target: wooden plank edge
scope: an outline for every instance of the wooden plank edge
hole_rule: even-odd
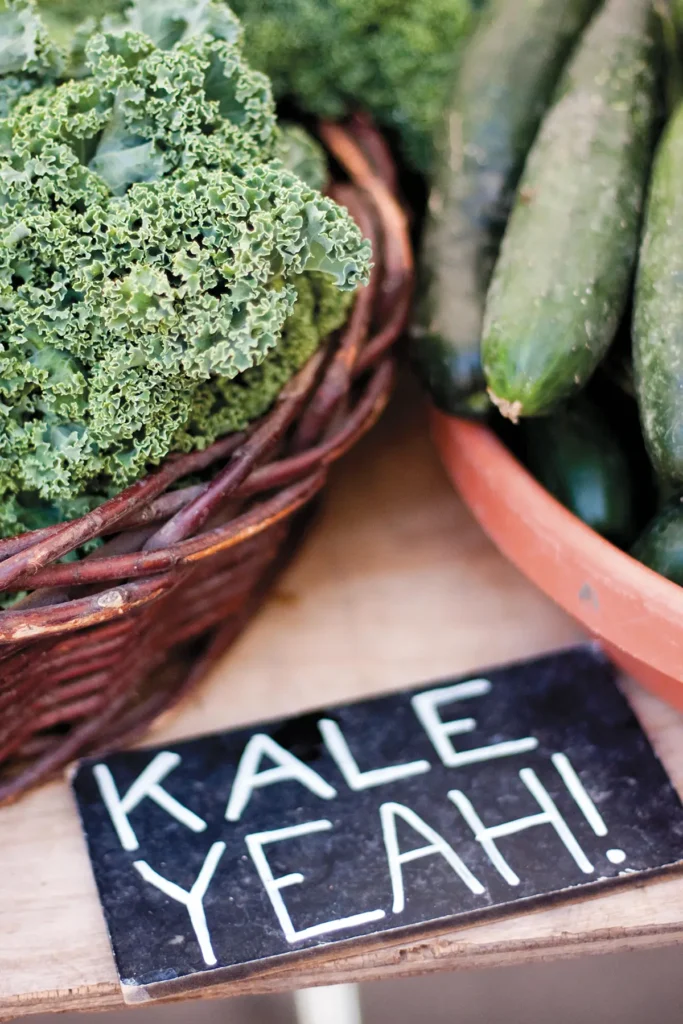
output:
[[[523,898],[503,906],[493,906],[466,913],[455,919],[447,918],[395,928],[388,932],[353,937],[312,948],[291,950],[286,954],[209,971],[145,986],[122,986],[123,998],[127,1005],[200,995],[210,988],[224,988],[240,981],[253,987],[260,979],[282,976],[289,978],[296,976],[302,968],[308,975],[323,975],[339,961],[353,955],[360,965],[370,956],[391,949],[430,945],[451,936],[467,938],[477,926],[495,927],[508,922],[519,923],[533,930],[534,922],[542,911],[561,910],[568,905],[592,904],[601,897],[642,889],[653,881],[679,878],[682,882],[683,861],[642,872],[635,878],[629,871],[616,878],[604,878],[579,888],[569,888],[552,893]],[[530,934],[525,943],[530,947],[535,941]]]
[[[294,970],[284,968],[256,977],[244,978],[155,1001],[156,1005],[190,999],[216,999],[287,992],[295,988],[423,975],[436,971],[471,970],[573,958],[585,954],[593,955],[660,947],[683,943],[683,923],[634,929],[605,928],[584,936],[562,934],[541,940],[512,940],[482,944],[474,948],[460,937],[459,933],[338,957],[327,966],[297,964]],[[75,988],[32,993],[11,998],[0,1003],[0,1021],[9,1021],[39,1013],[100,1011],[125,1008],[119,985],[112,983],[99,983]]]

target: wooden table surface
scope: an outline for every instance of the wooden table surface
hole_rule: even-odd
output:
[[[547,650],[579,639],[578,628],[505,562],[483,535],[450,488],[430,446],[419,404],[410,391],[400,393],[384,422],[337,468],[323,514],[297,559],[247,633],[179,713],[158,724],[154,741],[187,736],[408,686]],[[67,788],[61,781],[40,789],[16,805],[0,810],[0,1020],[46,1011],[120,1008],[122,1001],[83,842]],[[203,993],[222,996],[428,971],[501,964],[683,941],[683,878],[667,878],[591,899],[460,929],[427,941],[411,941],[367,954],[347,954],[296,969],[281,968],[260,979],[236,981]],[[683,718],[630,684],[626,684],[630,699],[678,788],[683,789]]]

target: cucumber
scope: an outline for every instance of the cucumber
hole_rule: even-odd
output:
[[[655,571],[678,585],[683,586],[683,499],[677,498],[653,520],[638,539],[631,552],[634,557]]]
[[[491,0],[464,52],[456,81],[444,139],[439,149],[423,247],[418,309],[412,332],[412,358],[423,381],[438,406],[453,414],[478,415],[489,408],[480,358],[481,327],[485,295],[499,243],[514,196],[514,189],[527,153],[571,47],[596,6],[597,0]]]
[[[557,411],[551,417],[531,419],[524,422],[522,447],[525,462],[532,473],[556,499],[598,533],[618,546],[627,548],[634,540],[638,532],[637,494],[629,458],[619,438],[596,407],[583,399]]]
[[[530,152],[487,297],[483,341],[483,361],[490,397],[508,418],[547,414],[560,402],[585,385],[613,339],[627,300],[636,251],[643,194],[649,168],[655,116],[654,27],[650,0],[609,0],[591,23],[562,77],[555,103],[547,115]]]
[[[657,151],[647,205],[645,227],[636,279],[633,332],[634,369],[643,433],[656,472],[666,483],[683,484],[683,247],[681,239],[683,220],[683,104],[669,123]]]

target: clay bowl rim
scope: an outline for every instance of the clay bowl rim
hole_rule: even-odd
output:
[[[592,633],[683,685],[683,588],[661,576],[600,536],[557,501],[528,471],[488,426],[453,417],[432,408],[430,415],[432,435],[447,472],[475,517],[505,555],[535,584]],[[518,534],[530,530],[534,523],[548,539],[552,538],[577,566],[591,564],[597,584],[610,593],[607,613],[597,618],[590,601],[581,601],[577,588],[571,591],[563,575],[543,573],[539,560],[525,557],[519,550]],[[625,609],[629,600],[645,614],[651,624],[652,639],[630,633],[629,621],[619,622],[619,608]],[[652,650],[663,637],[670,637],[667,644],[672,650],[658,653]],[[500,500],[501,516],[492,509],[494,494]],[[524,527],[511,526],[513,520],[522,521]],[[501,522],[506,511],[509,516],[509,523]]]

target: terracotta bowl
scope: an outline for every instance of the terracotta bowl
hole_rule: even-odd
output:
[[[444,466],[467,506],[496,545],[528,578],[599,639],[613,660],[626,672],[663,699],[683,710],[683,589],[656,574],[596,534],[560,504],[526,470],[493,433],[483,426],[432,412],[432,432]]]

